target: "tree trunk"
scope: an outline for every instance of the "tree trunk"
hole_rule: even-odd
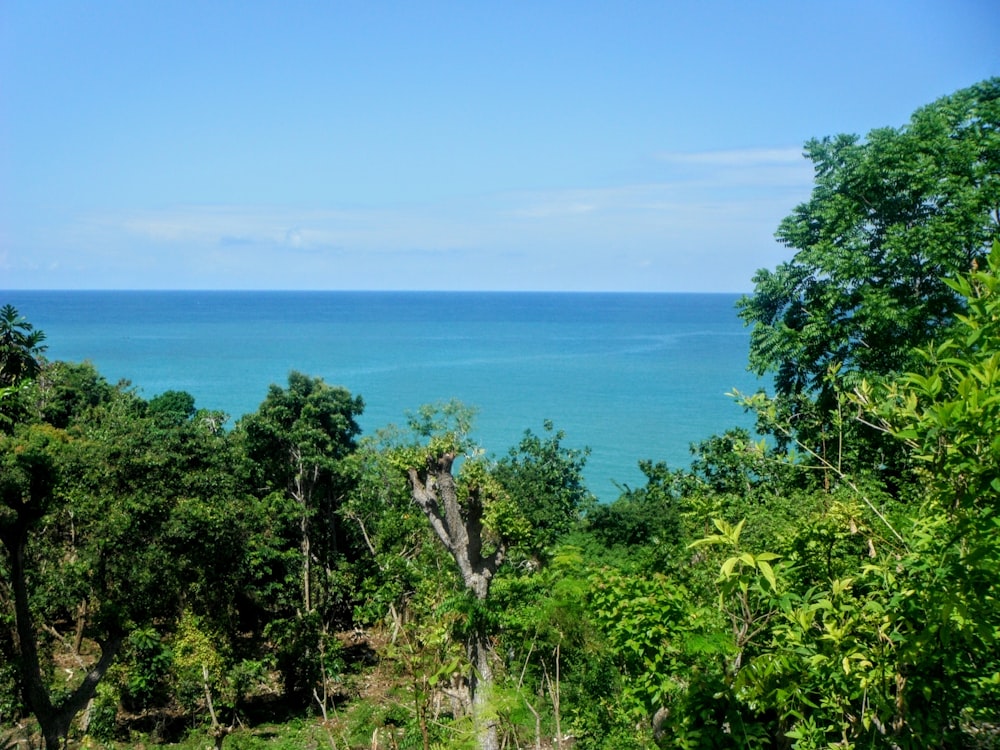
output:
[[[306,519],[303,516],[301,527],[302,535],[301,546],[301,550],[303,561],[303,596],[304,614],[308,614],[312,612],[311,570],[311,548]]]
[[[94,696],[97,686],[116,656],[124,640],[124,634],[115,633],[101,643],[101,656],[97,664],[88,672],[83,681],[72,693],[57,704],[53,704],[42,677],[34,624],[29,605],[24,560],[27,537],[27,526],[18,522],[6,528],[0,538],[9,555],[11,585],[14,596],[16,646],[25,702],[38,721],[48,750],[59,750],[63,745],[73,720]]]
[[[478,494],[471,492],[464,509],[458,502],[458,495],[451,468],[456,455],[450,453],[429,458],[423,470],[409,469],[409,475],[412,497],[424,513],[439,539],[452,556],[458,567],[465,587],[481,604],[487,601],[492,578],[505,555],[505,547],[500,545],[489,555],[483,557],[482,520],[483,509]],[[478,625],[469,636],[466,645],[471,671],[469,683],[473,717],[477,730],[480,750],[499,750],[498,723],[490,706],[493,678],[488,634]]]
[[[319,465],[308,466],[305,462],[301,449],[297,446],[292,446],[290,453],[290,459],[296,468],[293,482],[289,489],[292,497],[301,506],[300,525],[300,547],[302,555],[302,585],[304,614],[312,613],[313,607],[311,562],[310,517],[312,491],[319,474]]]
[[[83,599],[78,608],[73,647],[74,655],[81,656],[81,651],[87,615],[87,600]]]
[[[483,633],[477,632],[470,636],[468,646],[469,658],[472,665],[472,673],[470,683],[473,718],[476,728],[480,750],[499,750],[498,723],[494,710],[490,705],[493,683],[492,666],[490,662],[491,651],[487,637]]]

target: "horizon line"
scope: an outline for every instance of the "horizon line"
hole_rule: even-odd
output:
[[[345,288],[209,288],[205,287],[183,288],[141,288],[137,287],[87,288],[32,287],[22,288],[0,289],[0,294],[15,292],[61,292],[100,293],[114,292],[135,293],[182,293],[191,292],[214,293],[359,293],[444,294],[642,294],[651,295],[668,294],[731,295],[752,293],[744,290],[715,290],[711,291],[687,290],[637,290],[603,289],[416,289],[370,288],[355,289]]]

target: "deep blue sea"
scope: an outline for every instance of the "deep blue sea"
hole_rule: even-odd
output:
[[[271,383],[284,383],[293,368],[361,394],[366,405],[361,424],[366,434],[390,423],[404,424],[406,413],[424,404],[455,398],[478,409],[476,436],[489,454],[501,455],[518,442],[527,427],[538,433],[547,418],[566,433],[565,445],[591,448],[586,474],[589,487],[603,502],[617,498],[620,486],[643,483],[636,463],[645,457],[679,467],[689,464],[689,444],[734,425],[752,426],[752,420],[724,394],[735,387],[751,393],[759,383],[745,368],[750,334],[735,313],[736,294],[543,293],[0,291],[0,304],[10,303],[47,336],[48,358],[92,362],[110,382],[127,379],[147,398],[172,388],[194,394],[198,406],[226,411],[234,419],[257,408]]]

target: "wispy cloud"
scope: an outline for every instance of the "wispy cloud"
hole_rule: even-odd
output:
[[[789,193],[804,197],[812,180],[811,168],[798,148],[759,148],[754,149],[684,153],[665,152],[656,155],[656,162],[664,167],[657,179],[641,183],[539,191],[512,192],[419,205],[356,208],[236,205],[192,205],[87,217],[92,229],[165,245],[197,245],[202,247],[280,249],[287,251],[396,252],[419,247],[427,251],[531,241],[550,241],[560,234],[575,244],[581,230],[633,235],[642,227],[675,235],[678,231],[700,230],[705,236],[725,230],[720,221],[740,222],[755,215],[773,223],[775,204],[785,211],[792,209]]]
[[[421,248],[424,252],[447,251],[480,243],[488,231],[483,224],[489,224],[483,207],[444,205],[347,209],[323,209],[289,206],[234,205],[179,205],[160,209],[94,214],[79,218],[75,232],[77,243],[93,246],[148,247],[147,254],[158,252],[155,248],[172,249],[180,256],[199,249],[223,254],[240,253],[244,257],[287,257],[296,255],[398,254]]]
[[[346,216],[343,212],[266,206],[222,205],[182,205],[156,210],[137,211],[124,214],[103,214],[90,217],[91,223],[137,236],[155,242],[169,243],[186,242],[226,245],[244,245],[263,244],[294,247],[302,247],[321,239],[322,232],[314,231],[310,226],[330,226]]]
[[[812,179],[810,164],[794,148],[659,154],[649,165],[646,182],[454,197],[433,202],[360,207],[220,204],[177,205],[154,209],[103,212],[77,216],[45,244],[73,251],[78,274],[104,279],[115,273],[120,285],[143,286],[155,278],[161,285],[287,288],[325,286],[371,288],[585,288],[596,277],[605,288],[735,289],[746,283],[774,250],[773,231],[782,217],[808,195]],[[1,261],[27,272],[29,262],[41,264],[48,252],[35,252]],[[709,278],[703,269],[715,269]]]
[[[691,225],[721,213],[737,216],[759,210],[761,205],[777,198],[790,210],[788,195],[806,196],[813,177],[811,166],[798,148],[763,148],[685,153],[661,152],[654,159],[661,168],[656,179],[648,182],[596,188],[583,188],[515,194],[506,198],[513,204],[508,215],[534,220],[547,221],[594,216],[650,214],[649,219],[659,221],[665,217]],[[704,231],[712,231],[712,226],[705,223]]]
[[[657,155],[657,162],[664,167],[666,180],[690,189],[697,188],[719,192],[743,190],[778,189],[801,190],[809,187],[813,178],[812,164],[803,157],[801,147],[783,148],[760,148],[689,153],[664,152]]]
[[[755,148],[736,150],[720,150],[700,152],[661,152],[656,155],[657,159],[666,163],[705,165],[732,167],[752,167],[765,165],[796,164],[804,163],[803,151],[800,146],[783,148]]]
[[[572,190],[552,193],[540,198],[534,204],[524,208],[514,210],[512,214],[524,217],[544,219],[556,217],[569,217],[589,214],[599,210],[601,204],[593,199],[599,197],[599,191]]]

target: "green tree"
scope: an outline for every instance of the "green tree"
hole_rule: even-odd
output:
[[[9,304],[0,308],[0,387],[10,387],[20,381],[32,378],[37,374],[41,366],[40,359],[46,348],[42,343],[45,339],[44,332],[37,329],[17,312],[15,307]]]
[[[487,607],[491,584],[512,545],[525,538],[529,528],[518,506],[491,472],[481,452],[469,438],[473,412],[453,402],[440,407],[425,407],[409,421],[417,443],[400,448],[397,460],[407,475],[413,501],[422,511],[436,536],[455,562],[469,598],[466,646],[471,668],[469,683],[473,716],[478,728],[480,750],[499,750],[497,719],[491,714],[490,701],[494,678]],[[455,471],[457,461],[461,461],[459,472]]]
[[[388,621],[392,629],[391,639],[395,641],[407,622],[428,615],[439,602],[436,569],[439,556],[432,533],[424,516],[414,505],[405,474],[399,470],[391,430],[387,429],[361,442],[358,454],[358,480],[347,501],[337,510],[352,533],[354,549],[367,550],[355,563],[355,578],[358,582],[354,612],[355,623],[366,626]]]
[[[983,268],[947,283],[967,303],[947,339],[919,351],[923,372],[909,373],[890,386],[880,409],[882,423],[913,452],[925,497],[896,586],[903,582],[896,628],[906,627],[908,638],[900,645],[901,673],[908,685],[904,730],[919,742],[933,736],[960,736],[970,727],[993,726],[1000,718],[1000,620],[998,616],[1000,556],[997,509],[1000,503],[1000,242],[995,242]],[[867,406],[873,404],[871,391],[859,388],[859,401]],[[887,565],[880,573],[888,579],[897,571]]]
[[[948,96],[916,111],[906,127],[873,130],[864,141],[849,134],[809,141],[804,149],[816,172],[812,196],[781,223],[776,237],[796,254],[773,270],[761,270],[754,276],[755,292],[739,302],[741,317],[752,327],[749,367],[760,374],[772,373],[783,420],[791,423],[797,438],[828,460],[844,438],[834,420],[841,380],[848,390],[863,378],[901,372],[913,366],[912,347],[924,344],[950,324],[963,302],[945,281],[981,262],[1000,225],[1000,78],[993,78]],[[847,442],[870,464],[893,461],[892,447],[855,422]],[[880,458],[874,448],[890,453]]]
[[[33,325],[20,315],[14,306],[8,304],[0,308],[0,423],[12,424],[17,407],[11,401],[20,388],[37,375],[42,365],[42,356],[46,348],[42,343],[46,339],[43,331],[35,329]]]
[[[124,631],[120,623],[108,622],[100,641],[101,655],[79,684],[66,696],[54,698],[46,682],[43,661],[38,646],[35,618],[32,611],[30,583],[32,576],[29,542],[57,502],[56,475],[57,453],[63,450],[68,440],[65,434],[44,426],[19,428],[12,437],[3,437],[0,449],[3,465],[0,474],[0,541],[6,553],[6,576],[11,600],[2,603],[13,609],[15,654],[25,703],[38,720],[48,749],[60,748],[73,719],[93,696],[98,683],[112,663],[123,641]]]
[[[107,404],[115,397],[116,389],[89,363],[72,363],[59,360],[45,363],[33,384],[30,395],[33,418],[60,428],[66,428],[72,423],[84,419],[89,411],[103,404]]]
[[[775,555],[738,553],[721,564],[721,604],[730,608],[754,592],[758,611],[767,612],[729,682],[731,699],[738,703],[744,720],[766,727],[769,737],[785,736],[798,748],[844,747],[931,748],[991,746],[1000,714],[1000,663],[997,573],[1000,569],[1000,539],[997,534],[1000,450],[1000,245],[994,243],[985,268],[947,281],[965,310],[942,338],[916,352],[922,367],[883,383],[859,383],[851,399],[869,425],[899,441],[915,465],[921,495],[903,513],[885,514],[864,485],[843,476],[840,500],[801,519],[788,544],[788,564],[770,564]],[[722,533],[702,543],[724,542],[725,527]]]
[[[193,417],[196,412],[194,396],[184,391],[169,390],[151,399],[148,403],[148,411],[158,422],[168,426],[172,425],[176,426]]]
[[[610,504],[596,505],[587,513],[587,528],[605,547],[633,554],[644,548],[655,548],[659,559],[669,558],[681,539],[680,498],[684,473],[670,470],[665,463],[642,460],[638,466],[647,479],[644,486],[633,488],[627,487],[620,497]]]
[[[499,460],[493,470],[493,474],[520,507],[523,516],[530,526],[527,539],[523,543],[528,553],[539,558],[559,540],[578,526],[584,513],[596,504],[596,500],[587,488],[582,474],[589,449],[577,450],[563,446],[564,432],[556,429],[550,420],[543,423],[544,434],[538,435],[530,430],[525,431],[521,441]]]
[[[199,411],[209,419],[163,420],[124,384],[111,389],[90,366],[45,366],[26,393],[24,417],[0,443],[0,577],[0,621],[13,631],[2,640],[16,667],[23,707],[35,715],[49,748],[60,746],[75,716],[93,696],[114,662],[123,666],[123,680],[147,701],[153,684],[143,686],[136,666],[121,661],[123,644],[135,645],[138,632],[150,643],[169,632],[183,604],[235,632],[235,601],[221,592],[241,590],[248,577],[246,503],[232,466],[236,464],[228,435],[216,427],[223,416]],[[53,680],[54,656],[69,655],[83,668]]]
[[[356,420],[363,410],[363,401],[343,388],[327,385],[323,380],[292,371],[286,389],[273,384],[257,411],[239,420],[235,436],[246,454],[250,481],[256,495],[274,509],[276,538],[267,545],[279,553],[291,543],[299,548],[295,563],[286,555],[271,556],[272,563],[298,564],[298,598],[291,597],[287,579],[271,587],[268,598],[269,621],[267,632],[274,644],[287,695],[304,690],[307,696],[324,677],[328,658],[337,649],[333,636],[334,626],[350,620],[353,584],[349,577],[350,540],[338,510],[347,500],[356,482],[357,462],[353,458],[360,429]]]
[[[336,527],[336,508],[345,498],[352,485],[352,464],[346,460],[356,449],[356,439],[361,431],[356,420],[363,410],[363,401],[343,388],[329,386],[320,378],[313,378],[294,371],[289,375],[287,389],[273,384],[258,410],[240,420],[239,427],[244,439],[247,453],[254,467],[258,491],[283,493],[298,505],[302,568],[302,609],[307,614],[315,609],[313,560],[320,560],[325,567],[323,574],[328,576],[343,538]]]

